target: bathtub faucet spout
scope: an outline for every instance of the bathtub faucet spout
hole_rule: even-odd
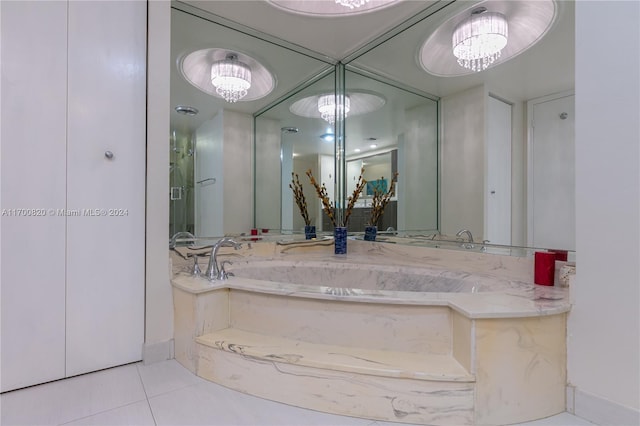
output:
[[[226,279],[227,273],[226,275],[224,269],[220,267],[218,263],[217,256],[220,247],[233,247],[236,251],[242,247],[242,244],[237,242],[232,239],[228,237],[224,237],[219,240],[213,245],[210,256],[209,262],[205,276],[211,281],[218,280],[222,280]]]
[[[473,237],[470,231],[466,229],[461,229],[456,235],[456,237],[461,237],[461,236],[466,234],[468,238],[468,243],[466,244],[463,243],[462,246],[468,249],[473,248],[474,246],[474,242]]]

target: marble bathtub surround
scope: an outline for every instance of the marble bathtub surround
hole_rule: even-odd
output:
[[[569,287],[570,277],[576,274],[576,268],[575,264],[573,265],[566,264],[561,266],[559,269],[559,276],[557,282],[559,287]]]
[[[175,315],[175,359],[195,374],[228,387],[257,396],[330,413],[403,423],[447,425],[480,424],[497,425],[528,421],[564,411],[566,376],[566,313],[570,310],[569,289],[533,285],[533,260],[351,240],[349,255],[336,259],[330,241],[255,244],[252,250],[239,250],[231,268],[237,275],[224,282],[212,283],[179,271],[179,262],[185,261],[175,253],[173,284]],[[276,388],[265,383],[279,383]]]

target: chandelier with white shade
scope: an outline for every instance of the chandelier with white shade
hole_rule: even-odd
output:
[[[351,9],[358,8],[364,5],[370,1],[368,0],[335,0],[335,3],[339,5],[347,7]]]
[[[335,124],[336,114],[341,115],[343,110],[345,119],[350,110],[350,100],[349,96],[344,96],[344,105],[338,104],[336,107],[335,100],[335,94],[326,94],[318,97],[318,111],[320,112],[321,118],[330,123],[331,124]]]
[[[504,15],[496,12],[487,12],[487,8],[481,7],[472,11],[470,16],[455,27],[452,38],[453,53],[457,59],[458,64],[467,69],[477,72],[483,71],[491,65],[501,56],[501,52],[507,44],[508,34],[508,24]]]
[[[251,86],[251,70],[249,66],[238,60],[237,55],[229,52],[223,60],[214,62],[211,68],[211,82],[216,89],[216,93],[228,102],[234,103],[246,96],[248,91]]]

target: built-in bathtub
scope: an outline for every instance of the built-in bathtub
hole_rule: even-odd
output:
[[[533,284],[512,280],[497,279],[492,277],[424,266],[420,267],[351,263],[304,260],[300,261],[290,261],[270,260],[237,263],[228,268],[235,276],[278,283],[298,284],[307,287],[318,286],[320,292],[328,288],[345,288],[365,290],[386,290],[390,291],[464,293],[493,292],[518,293],[522,294],[535,288]]]
[[[331,246],[314,250],[311,256],[299,251],[281,251],[256,244],[252,255],[236,255],[226,269],[235,274],[226,281],[212,282],[183,273],[175,275],[172,281],[174,291],[176,359],[199,376],[239,391],[303,407],[334,413],[380,420],[420,424],[504,424],[524,422],[565,411],[566,359],[566,313],[570,308],[566,289],[536,286],[521,279],[522,272],[514,273],[509,259],[487,261],[486,270],[482,270],[483,257],[472,258],[457,252],[412,247],[412,260],[402,253],[406,248],[349,241],[351,253],[345,258],[334,257]],[[473,271],[444,267],[451,259],[438,259],[434,256],[454,256],[453,262]]]

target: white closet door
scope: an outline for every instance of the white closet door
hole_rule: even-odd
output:
[[[486,145],[487,159],[486,173],[487,185],[485,197],[486,212],[485,216],[486,228],[484,238],[494,244],[511,245],[511,184],[512,180],[511,167],[511,137],[512,127],[511,123],[512,117],[511,105],[489,95],[488,99],[487,130],[487,141]]]
[[[4,2],[0,4],[1,12],[1,129],[1,206],[3,213],[0,219],[1,253],[1,305],[0,364],[1,392],[65,377],[65,218],[54,211],[65,207],[66,127],[66,66],[67,2]]]
[[[541,99],[530,101],[529,107],[532,111],[531,136],[529,150],[529,236],[529,246],[575,250],[575,108],[573,95],[564,96],[552,96]]]
[[[72,2],[69,6],[69,102],[67,193],[69,209],[77,209],[81,215],[67,218],[67,376],[140,360],[144,335],[145,120],[146,3],[138,1]],[[106,151],[114,155],[107,159]]]

